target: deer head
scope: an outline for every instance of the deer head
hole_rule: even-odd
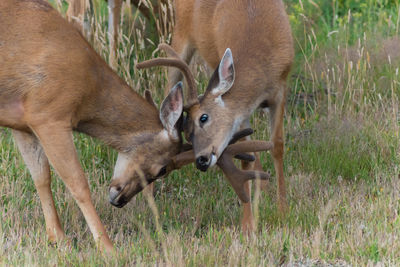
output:
[[[125,167],[122,169],[130,171],[130,176],[124,171],[120,177],[126,177],[113,180],[110,190],[110,202],[115,206],[121,208],[134,196],[142,190],[147,184],[152,182],[159,178],[161,178],[173,170],[180,168],[195,161],[194,151],[192,150],[190,145],[182,146],[182,152],[171,157],[164,167],[162,167],[157,175],[150,173],[145,174],[143,171],[135,173],[134,168],[135,164],[132,164],[131,159],[127,157],[126,158],[119,154],[116,169],[119,161],[122,166],[133,166],[130,169]],[[254,157],[246,153],[249,152],[265,151],[272,148],[272,143],[263,141],[246,141],[235,143],[240,139],[254,132],[250,129],[245,129],[236,133],[232,138],[228,146],[222,154],[217,163],[224,173],[238,196],[243,202],[247,203],[250,199],[244,189],[244,182],[258,178],[264,180],[270,178],[269,173],[258,171],[243,171],[237,168],[233,162],[233,157],[247,161],[253,161]],[[154,160],[153,158],[148,161]]]
[[[180,152],[182,143],[179,127],[179,123],[183,108],[183,102],[182,83],[179,83],[172,88],[169,94],[164,100],[161,105],[159,117],[161,122],[161,127],[153,132],[143,133],[132,138],[130,147],[131,149],[121,152],[119,152],[110,188],[109,195],[111,204],[117,207],[123,207],[132,197],[143,189],[148,184],[155,180],[165,176],[174,169],[175,164],[172,160],[174,156]],[[155,106],[149,91],[146,91],[145,95],[148,102]]]
[[[192,142],[196,157],[196,167],[202,171],[205,171],[216,163],[218,159],[228,144],[233,134],[237,132],[243,120],[242,114],[238,112],[236,107],[237,103],[233,103],[225,101],[224,96],[232,88],[235,78],[235,74],[231,50],[227,49],[218,67],[214,72],[210,80],[205,93],[201,98],[198,103],[192,104],[188,109],[188,116],[186,121],[185,130],[186,136]]]
[[[234,134],[238,131],[241,124],[246,116],[243,112],[237,112],[237,103],[230,101],[225,101],[224,95],[228,94],[234,83],[235,79],[235,74],[232,53],[229,47],[222,58],[218,67],[214,72],[210,80],[204,96],[199,99],[197,95],[197,89],[192,75],[187,64],[178,57],[171,47],[162,43],[159,47],[167,52],[173,58],[159,58],[146,61],[137,65],[138,68],[144,68],[157,65],[173,66],[181,69],[187,79],[189,87],[188,99],[184,109],[188,113],[184,126],[186,138],[192,143],[195,155],[197,168],[205,172],[209,167],[215,165]]]

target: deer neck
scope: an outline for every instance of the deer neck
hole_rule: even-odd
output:
[[[234,83],[232,87],[228,92],[224,94],[222,98],[225,103],[227,107],[231,107],[236,110],[240,110],[243,118],[249,117],[260,104],[267,96],[266,90],[268,83],[268,78],[258,69],[252,67],[255,65],[246,65],[245,62],[237,61],[235,64],[235,79]]]
[[[120,151],[129,150],[135,137],[143,135],[145,133],[155,133],[159,132],[163,129],[161,123],[158,110],[132,89],[116,74],[110,68],[104,65],[97,77],[101,77],[96,85],[95,93],[90,96],[90,105],[83,113],[83,119],[79,122],[77,130],[99,139],[111,146]]]

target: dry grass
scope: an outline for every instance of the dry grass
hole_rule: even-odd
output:
[[[376,19],[373,21],[383,34],[378,37],[366,28],[365,33],[356,31],[357,27],[365,27],[355,18],[353,24],[333,19],[333,26],[326,31],[326,26],[318,20],[323,9],[323,1],[315,1],[316,6],[304,1],[287,1],[296,40],[297,60],[289,83],[292,90],[288,100],[285,127],[286,130],[285,172],[288,186],[289,212],[284,216],[279,216],[276,209],[276,189],[273,180],[265,192],[261,192],[255,206],[258,215],[258,229],[254,236],[244,236],[238,228],[241,214],[240,203],[218,170],[200,173],[192,165],[173,173],[162,182],[156,184],[156,198],[147,198],[141,194],[136,197],[123,209],[115,209],[108,204],[107,188],[116,156],[114,151],[83,135],[75,135],[76,145],[90,184],[97,210],[117,248],[116,257],[106,257],[96,250],[89,229],[74,201],[58,177],[53,179],[52,189],[63,226],[69,239],[56,247],[48,245],[40,203],[29,174],[11,138],[9,130],[0,129],[0,265],[118,265],[118,266],[144,265],[209,266],[391,266],[400,264],[399,90],[398,61],[399,57],[398,16],[390,15],[390,24],[382,13],[398,14],[381,6],[376,12]],[[132,6],[126,6],[122,26],[119,33],[118,72],[133,89],[142,92],[150,88],[158,104],[161,100],[166,70],[161,68],[139,71],[134,68],[135,64],[143,59],[159,55],[153,52],[160,41],[169,41],[171,29],[165,27],[171,4],[162,7],[161,17],[149,23]],[[91,26],[88,36],[94,47],[106,59],[108,54],[105,4],[99,0],[95,1],[94,15],[87,17]],[[252,119],[256,138],[268,139],[268,116],[256,112]],[[194,62],[193,68],[197,72],[199,86],[205,88],[207,73],[201,61]],[[269,154],[261,154],[265,169],[273,169]],[[375,19],[375,14],[370,11],[364,15]]]

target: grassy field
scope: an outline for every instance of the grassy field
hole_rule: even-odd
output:
[[[400,64],[400,6],[396,0],[285,0],[295,40],[296,59],[289,81],[290,90],[285,117],[285,172],[288,191],[289,210],[285,216],[279,216],[276,205],[276,188],[274,178],[267,188],[255,197],[254,204],[257,221],[257,231],[250,238],[240,232],[241,207],[239,201],[219,170],[214,169],[202,174],[191,165],[171,174],[161,182],[156,183],[155,199],[139,194],[123,209],[114,208],[108,202],[108,187],[117,153],[94,139],[76,133],[75,138],[81,161],[90,183],[93,198],[98,212],[116,246],[117,254],[114,258],[102,255],[97,251],[87,224],[71,196],[55,173],[52,188],[62,223],[68,237],[68,242],[55,247],[48,244],[40,202],[29,174],[8,130],[0,128],[0,265],[28,266],[57,265],[103,265],[130,266],[134,265],[211,266],[349,266],[400,265],[400,162],[399,139],[400,115],[399,108],[400,86],[399,68]],[[166,81],[164,68],[139,71],[134,68],[136,62],[150,57],[160,41],[170,41],[171,25],[164,22],[171,8],[167,6],[151,22],[145,19],[131,7],[126,6],[119,37],[118,72],[135,90],[142,92],[148,87],[159,102]],[[92,27],[88,38],[103,57],[107,59],[106,4],[96,0],[93,14],[86,19]],[[268,139],[268,117],[256,111],[252,119],[256,138]],[[203,64],[198,59],[192,67],[202,88],[206,86],[208,74]],[[270,155],[262,153],[263,169],[274,171]],[[65,11],[65,3],[55,1],[53,5]]]

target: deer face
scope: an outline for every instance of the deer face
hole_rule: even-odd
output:
[[[182,142],[180,136],[177,126],[178,121],[181,116],[183,108],[183,103],[182,84],[178,83],[170,92],[161,105],[160,114],[160,118],[163,128],[157,132],[145,133],[133,137],[131,151],[119,152],[110,188],[109,196],[111,204],[117,207],[123,207],[130,199],[144,188],[148,184],[160,178],[164,177],[174,169],[173,157],[180,152]]]
[[[229,103],[224,101],[224,94],[228,92],[233,85],[235,76],[233,62],[232,53],[228,47],[218,67],[210,79],[205,95],[201,98],[199,103],[191,107],[188,113],[188,119],[185,126],[185,133],[187,138],[192,142],[195,155],[197,168],[203,171],[207,171],[208,167],[213,166],[228,144],[232,136],[239,128],[242,121],[242,115],[233,107],[228,106],[236,103]]]

